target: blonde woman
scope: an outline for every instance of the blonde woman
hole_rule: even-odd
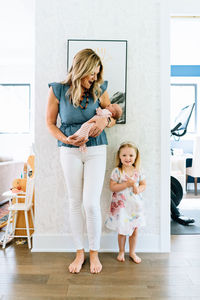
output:
[[[53,83],[49,84],[50,90],[47,109],[47,126],[50,132],[58,141],[58,145],[60,148],[60,159],[67,187],[69,198],[70,221],[72,233],[76,250],[76,257],[69,267],[70,273],[79,273],[85,260],[84,247],[84,220],[82,212],[82,205],[85,211],[86,223],[90,253],[90,273],[98,273],[102,270],[102,266],[98,256],[98,251],[100,247],[101,223],[100,197],[104,179],[106,163],[106,151],[107,139],[103,128],[113,126],[116,120],[105,117],[95,120],[95,125],[91,129],[89,139],[72,135],[82,126],[80,125],[92,118],[95,114],[98,107],[104,108],[110,104],[110,102],[107,91],[107,82],[103,81],[103,67],[100,57],[91,49],[84,49],[77,53],[74,58],[72,66],[69,71],[66,81],[59,83]],[[80,152],[78,148],[86,143],[88,149],[86,153]],[[58,113],[61,119],[61,125],[59,129],[56,124]]]

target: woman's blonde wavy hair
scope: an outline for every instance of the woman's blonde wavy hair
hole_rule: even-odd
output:
[[[121,173],[122,171],[122,164],[120,158],[120,152],[123,148],[128,147],[132,148],[134,149],[136,153],[136,157],[135,161],[133,165],[136,169],[138,172],[140,169],[140,153],[138,147],[134,144],[130,142],[125,142],[121,144],[117,152],[116,157],[116,165],[117,166]]]
[[[81,79],[90,74],[94,71],[95,68],[100,66],[100,70],[97,76],[97,80],[93,82],[92,86],[90,87],[89,92],[92,96],[95,102],[98,99],[101,94],[100,84],[104,83],[103,82],[103,66],[100,57],[91,49],[83,49],[76,54],[73,60],[72,66],[71,67],[68,73],[66,80],[62,82],[62,84],[66,84],[70,86],[70,87],[65,95],[69,95],[70,99],[75,107],[78,107],[80,103],[81,93],[82,93],[81,84]]]

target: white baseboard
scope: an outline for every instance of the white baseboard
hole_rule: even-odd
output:
[[[41,234],[33,234],[33,245],[32,252],[76,252],[73,242],[71,234],[66,235],[62,235],[58,234],[59,235]],[[149,252],[153,253],[156,252],[168,252],[168,249],[164,249],[161,251],[160,246],[160,235],[147,235],[142,235],[138,237],[138,241],[136,251],[139,252]],[[118,250],[117,238],[117,234],[104,234],[101,238],[101,248],[99,252],[117,252]],[[88,250],[87,237],[85,237],[85,248],[87,252]],[[126,251],[128,251],[128,241],[126,244]]]

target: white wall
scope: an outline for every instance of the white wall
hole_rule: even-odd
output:
[[[170,33],[171,39],[171,51],[170,55],[171,59],[171,65],[200,65],[200,56],[199,58],[200,42],[199,36],[200,28],[200,18],[186,17],[182,17],[171,17],[171,29]]]
[[[30,147],[34,140],[33,124],[34,110],[33,98],[34,98],[33,88],[34,70],[34,0],[20,0],[18,1],[13,0],[3,1],[2,0],[0,12],[0,26],[1,30],[0,49],[0,83],[31,83],[31,134],[0,134],[0,154],[8,154],[17,158],[21,158],[25,160],[30,151]]]
[[[109,143],[108,152],[107,168],[101,202],[103,222],[109,206],[110,192],[108,188],[109,176],[114,166],[114,157],[119,144],[125,140],[131,140],[139,145],[147,181],[147,188],[144,194],[146,205],[146,214],[147,224],[146,228],[141,230],[137,249],[146,252],[168,250],[168,245],[162,250],[161,244],[164,236],[163,231],[168,235],[169,228],[160,224],[164,221],[159,217],[162,212],[161,203],[167,195],[162,194],[169,190],[162,182],[165,175],[161,165],[161,159],[166,161],[164,144],[161,148],[161,131],[164,126],[161,119],[162,97],[160,87],[164,77],[160,79],[161,72],[165,69],[160,63],[160,52],[165,51],[165,45],[161,47],[160,30],[162,19],[160,13],[160,0],[128,0],[123,3],[119,0],[85,1],[78,0],[74,1],[38,0],[36,4],[36,62],[35,85],[36,98],[35,131],[36,168],[37,172],[36,189],[36,230],[34,238],[33,251],[66,251],[75,250],[71,240],[67,194],[59,161],[58,150],[55,139],[49,135],[45,126],[45,114],[48,92],[48,82],[64,80],[66,73],[66,39],[126,39],[128,43],[127,78],[127,123],[107,130],[107,134]],[[107,231],[103,225],[102,250],[117,250],[117,242],[116,235]],[[165,172],[167,177],[168,168],[167,162]],[[164,149],[164,158],[160,149]],[[168,220],[169,211],[165,211]],[[160,186],[164,187],[162,192]]]
[[[191,1],[185,0],[170,0],[169,2],[169,6],[170,14],[173,16],[200,16],[200,4],[199,0],[189,0]]]

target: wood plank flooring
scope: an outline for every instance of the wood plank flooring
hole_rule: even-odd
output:
[[[126,255],[126,260],[123,264],[116,260],[116,253],[100,253],[100,257],[103,264],[103,271],[97,275],[89,274],[89,262],[88,257],[80,274],[69,274],[67,267],[74,257],[74,253],[32,253],[28,250],[27,245],[16,245],[14,241],[6,247],[5,251],[0,248],[0,299],[3,300],[45,300],[57,299],[62,300],[66,299],[71,300],[124,300],[135,299],[139,300],[143,299],[158,300],[200,300],[200,236],[172,236],[172,250],[170,254],[142,253],[140,255],[143,260],[141,264],[135,265]]]

